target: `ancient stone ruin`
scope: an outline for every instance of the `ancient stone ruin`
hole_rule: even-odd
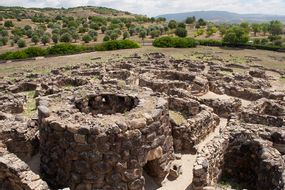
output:
[[[98,60],[89,63],[56,68],[45,74],[26,73],[13,75],[13,81],[6,78],[0,80],[0,190],[52,190],[59,189],[82,190],[136,190],[173,189],[211,190],[216,189],[283,190],[285,181],[285,89],[275,90],[274,83],[277,79],[266,68],[219,62],[182,60],[172,58],[160,53],[150,53],[142,55],[137,54],[115,61],[109,60],[105,62]],[[281,71],[277,71],[277,76],[285,75]]]
[[[41,168],[42,174],[44,178],[52,187],[59,188],[69,187],[72,189],[96,189],[101,188],[142,189],[144,185],[143,169],[155,178],[164,178],[168,171],[170,161],[173,159],[173,146],[168,111],[168,103],[165,99],[154,96],[152,91],[146,89],[127,91],[122,92],[115,89],[111,91],[112,86],[107,86],[103,89],[96,89],[91,86],[90,91],[86,91],[86,87],[77,90],[70,94],[60,94],[45,97],[44,101],[39,100],[39,108]]]

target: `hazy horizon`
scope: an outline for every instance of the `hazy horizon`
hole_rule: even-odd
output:
[[[79,2],[75,0],[23,0],[20,2],[17,0],[9,0],[11,1],[0,2],[0,6],[19,6],[29,8],[45,8],[49,7],[54,8],[60,8],[62,7],[67,8],[81,6],[99,6],[112,8],[117,9],[124,11],[128,11],[132,13],[140,14],[150,16],[155,16],[165,14],[179,13],[197,11],[225,11],[237,13],[242,14],[258,14],[277,15],[281,15],[285,16],[285,0],[224,0],[200,1],[199,2],[191,0],[155,0],[157,1],[149,0],[140,1],[134,0],[83,0]]]

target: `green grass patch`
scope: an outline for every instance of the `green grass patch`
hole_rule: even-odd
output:
[[[222,180],[218,182],[217,186],[224,189],[230,189],[241,190],[245,189],[242,184],[240,184],[232,180]]]
[[[26,94],[27,101],[24,106],[24,110],[23,114],[28,117],[29,117],[33,116],[36,112],[37,111],[36,107],[36,103],[34,98],[35,94],[35,91],[27,91],[26,93],[25,91],[25,96]]]
[[[186,115],[180,112],[178,112],[170,110],[169,112],[170,118],[171,119],[178,125],[182,125],[182,124],[187,122]]]

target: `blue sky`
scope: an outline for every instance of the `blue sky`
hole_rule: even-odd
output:
[[[255,13],[272,14],[276,14],[285,15],[285,0],[198,0],[200,1],[194,0],[1,0],[0,5],[5,6],[13,6],[36,7],[68,7],[89,5],[100,6],[105,6],[113,8],[140,14],[151,16],[156,16],[160,14],[171,13],[194,11],[203,10],[225,10],[240,13]]]

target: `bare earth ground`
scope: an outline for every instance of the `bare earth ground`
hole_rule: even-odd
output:
[[[108,52],[96,52],[65,56],[45,58],[29,61],[13,62],[0,64],[0,78],[3,77],[13,78],[13,73],[18,73],[30,71],[37,73],[48,73],[51,69],[64,66],[68,66],[87,63],[100,62],[107,62],[109,59],[114,60],[129,56],[135,53],[141,54],[153,52],[160,52],[178,59],[182,59],[184,58],[196,60],[204,60],[219,61],[231,63],[250,64],[258,64],[268,68],[272,68],[281,70],[285,70],[285,54],[276,52],[257,50],[228,49],[213,47],[199,47],[192,49],[162,49],[151,47],[143,47],[139,49],[123,50]],[[182,165],[182,174],[176,180],[172,181],[165,179],[162,183],[162,187],[159,187],[149,176],[145,175],[147,183],[145,187],[146,190],[171,190],[175,189],[184,190],[190,190],[191,188],[189,184],[192,180],[192,174],[193,166],[197,155],[185,154],[181,156],[181,160],[176,160],[175,162]],[[219,130],[226,126],[227,120],[221,118],[220,124],[203,142],[198,145],[198,149],[201,149],[217,135],[219,135]],[[280,88],[285,88],[285,79],[275,72],[268,72],[267,74],[278,80],[272,82],[273,88],[277,89]],[[203,96],[203,98],[214,98],[227,99],[232,97],[225,95],[220,95],[210,92]],[[33,170],[37,171],[37,167],[38,155],[30,164]],[[251,101],[242,100],[243,106],[247,106]],[[254,58],[256,60],[251,62],[247,60],[249,56]],[[245,72],[241,70],[237,70],[237,72]]]
[[[157,48],[149,46],[137,49],[127,50],[123,50],[104,52],[97,52],[87,53],[57,57],[44,58],[42,59],[0,64],[0,77],[7,76],[11,74],[16,73],[28,71],[32,71],[38,73],[44,73],[49,71],[54,68],[65,66],[75,65],[79,64],[97,62],[107,61],[109,59],[113,60],[118,59],[129,56],[135,53],[140,53],[138,54],[153,52],[160,52],[173,57],[177,59],[181,59],[185,58],[189,59],[198,60],[205,59],[203,60],[219,61],[224,60],[222,61],[230,63],[251,64],[258,64],[268,68],[280,69],[285,70],[285,53],[260,50],[237,49],[229,48],[228,49],[215,47],[207,47],[203,46],[191,49],[172,49],[174,48],[165,49]],[[253,62],[248,62],[248,57],[253,57],[257,60]],[[99,57],[102,59],[96,60],[91,60]]]

